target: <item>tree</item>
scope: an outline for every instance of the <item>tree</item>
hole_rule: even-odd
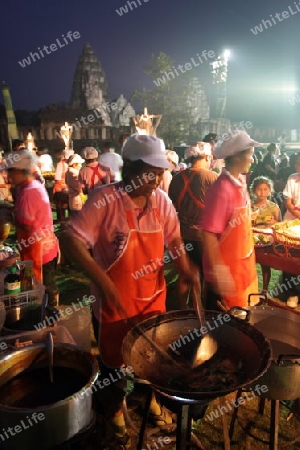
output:
[[[194,136],[191,136],[193,126],[197,120],[197,116],[195,116],[195,99],[197,99],[195,88],[195,78],[192,73],[187,71],[183,73],[174,66],[174,62],[171,57],[162,52],[157,55],[152,54],[149,64],[144,67],[145,73],[152,77],[154,88],[149,90],[135,91],[130,101],[139,101],[142,107],[147,107],[149,112],[155,114],[162,114],[162,118],[161,123],[158,129],[158,135],[163,138],[167,146],[172,148],[181,141],[189,141],[194,140]],[[198,86],[201,87],[198,81]]]

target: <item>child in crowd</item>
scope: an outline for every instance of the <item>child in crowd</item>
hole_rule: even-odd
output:
[[[254,179],[251,185],[251,193],[255,200],[251,205],[258,208],[258,213],[253,222],[254,226],[260,225],[264,225],[268,226],[272,225],[277,222],[282,220],[280,210],[278,206],[273,202],[269,200],[274,190],[273,182],[268,178],[264,176],[259,176]],[[271,275],[271,271],[270,267],[262,265],[263,290],[261,291],[266,295]]]
[[[282,220],[281,217],[281,213],[279,207],[273,202],[269,200],[274,190],[273,182],[268,178],[264,176],[259,176],[254,179],[251,185],[251,193],[255,200],[252,204],[253,207],[258,208],[258,213],[256,217],[253,222],[253,226],[260,225],[272,225],[277,222]]]

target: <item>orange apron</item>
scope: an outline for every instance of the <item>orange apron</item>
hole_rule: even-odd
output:
[[[20,244],[23,238],[26,242],[27,246],[22,246],[20,253],[22,260],[33,260],[33,266],[34,274],[37,279],[42,282],[43,280],[42,272],[43,260],[43,256],[49,252],[53,247],[58,247],[58,241],[53,231],[47,230],[43,234],[47,235],[44,237],[36,232],[34,234],[36,237],[35,239],[33,236],[34,242],[30,244],[33,234],[31,233],[29,233],[19,229],[17,234],[18,240]]]
[[[191,198],[196,206],[197,206],[201,209],[204,209],[204,204],[195,196],[190,187],[190,185],[193,179],[197,173],[197,171],[194,171],[191,176],[192,177],[188,178],[185,172],[182,172],[182,176],[184,184],[183,188],[178,198],[177,203],[177,209],[179,210],[180,207],[182,203],[184,197],[187,192]]]
[[[231,296],[223,296],[229,308],[235,306],[247,307],[248,303],[248,294],[258,292],[258,281],[257,277],[255,256],[253,238],[251,224],[251,206],[248,194],[246,194],[246,205],[241,207],[241,198],[243,195],[239,188],[236,188],[235,199],[235,208],[230,221],[234,226],[229,225],[220,240],[220,250],[222,258],[225,263],[229,267],[235,283],[235,295]]]
[[[164,276],[164,267],[163,263],[164,249],[163,233],[160,224],[160,220],[156,206],[154,197],[152,214],[156,217],[158,228],[153,231],[142,231],[135,229],[132,211],[125,210],[130,230],[125,250],[106,272],[113,282],[119,292],[121,305],[126,312],[127,316],[130,320],[129,325],[124,317],[114,308],[108,311],[103,303],[100,318],[99,343],[100,354],[105,366],[117,368],[123,364],[122,349],[122,343],[125,336],[133,325],[141,322],[149,317],[165,312],[166,286]],[[144,275],[135,279],[132,275],[142,270],[144,265]],[[158,257],[160,264],[155,261]]]

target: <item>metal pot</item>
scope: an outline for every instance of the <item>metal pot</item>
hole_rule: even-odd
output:
[[[72,345],[66,344],[54,344],[54,384],[50,383],[48,363],[48,355],[44,344],[37,344],[14,352],[7,353],[0,358],[0,417],[1,429],[0,433],[1,449],[8,450],[17,450],[21,448],[27,450],[38,448],[45,450],[53,448],[67,441],[90,425],[94,419],[94,413],[92,407],[92,386],[97,378],[98,366],[94,357]],[[14,437],[8,432],[9,426],[14,432]],[[56,398],[54,402],[49,401],[49,397]]]
[[[41,305],[36,303],[35,303],[12,307],[6,310],[6,316],[4,325],[3,330],[4,335],[20,333],[25,331],[29,331],[36,330],[35,326],[41,325]],[[59,310],[56,309],[50,306],[46,308],[45,318],[43,320],[45,327],[52,325],[59,320]]]
[[[276,307],[271,307],[267,305],[249,307],[246,309],[234,307],[229,312],[234,315],[246,320],[265,335],[270,340],[272,351],[272,359],[270,367],[267,371],[260,379],[260,384],[266,384],[269,391],[262,395],[263,397],[276,400],[291,400],[300,398],[300,336],[299,332],[300,326],[300,316],[292,312]]]
[[[199,321],[194,310],[183,310],[181,311],[173,311],[150,318],[130,330],[123,341],[123,355],[125,363],[132,366],[135,373],[140,378],[148,381],[157,390],[170,396],[193,400],[210,400],[227,394],[259,378],[269,367],[271,354],[270,345],[261,332],[246,322],[223,313],[211,311],[205,311],[206,320],[212,325],[210,333],[218,343],[220,349],[226,347],[236,360],[242,361],[243,367],[242,382],[216,390],[212,388],[194,391],[177,390],[169,386],[168,373],[170,369],[151,345],[149,338],[155,341],[157,345],[167,352],[171,351],[169,346],[182,337],[188,334],[195,329],[199,329]],[[198,346],[200,339],[190,340],[190,344],[184,345],[183,351],[188,350],[191,356]],[[221,325],[212,329],[217,322]],[[176,377],[176,367],[172,368]],[[147,335],[148,339],[143,338],[143,334]],[[225,321],[225,315],[230,320]]]

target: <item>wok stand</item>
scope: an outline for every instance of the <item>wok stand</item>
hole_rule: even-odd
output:
[[[279,431],[280,409],[280,404],[281,400],[275,399],[270,399],[271,404],[270,419],[270,428],[269,435],[270,433],[269,446],[269,450],[279,450],[279,442],[278,435]],[[239,422],[238,418],[238,414],[239,406],[234,409],[232,416],[230,425],[229,434],[231,440],[233,435],[235,422],[237,420],[242,429],[250,436],[255,439],[258,439],[255,435],[245,429],[243,425]],[[262,416],[264,412],[265,402],[266,398],[259,398],[259,412]],[[243,392],[247,391],[243,389],[239,389],[237,393],[235,402],[237,402],[238,398],[241,397]],[[299,435],[292,443],[296,442],[300,439]]]
[[[192,432],[192,406],[205,406],[214,399],[196,400],[172,396],[160,390],[153,388],[149,384],[149,389],[146,397],[144,413],[138,439],[137,450],[142,450],[144,443],[145,436],[151,400],[153,394],[153,390],[157,392],[160,396],[160,404],[166,407],[173,412],[176,413],[176,445],[175,450],[190,450],[194,445],[201,450],[205,450],[200,441]],[[222,417],[224,441],[224,450],[230,450],[230,441],[228,431],[227,419]],[[222,402],[224,398],[219,398],[220,402]],[[166,425],[166,428],[170,427],[171,426]]]

